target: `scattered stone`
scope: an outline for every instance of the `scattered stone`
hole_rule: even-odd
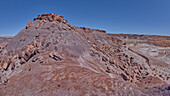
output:
[[[107,62],[109,60],[107,58],[103,56],[102,59],[102,61]]]
[[[67,23],[68,26],[71,27],[71,25],[72,24]],[[71,28],[71,29],[72,29],[73,28]]]
[[[31,23],[33,22],[29,21],[26,26],[26,30],[27,29],[33,24]]]
[[[11,65],[11,70],[14,70],[15,68],[15,62],[12,62]]]
[[[109,67],[108,66],[106,72],[109,73],[111,73],[111,71]]]
[[[20,63],[20,64],[24,64],[26,62],[24,58],[21,58]]]
[[[65,25],[68,21],[67,20],[63,20],[63,22]]]
[[[6,69],[7,71],[8,63],[4,63],[2,67],[5,71]]]
[[[55,46],[54,49],[57,50],[58,50],[57,46]]]
[[[124,71],[126,69],[121,65],[119,65],[119,68]]]
[[[35,62],[39,59],[34,57],[32,60],[32,62]]]
[[[49,58],[50,57],[55,60],[58,61],[59,61],[63,60],[58,53],[54,52],[52,52],[49,54]]]
[[[42,56],[40,56],[38,57],[39,63],[43,63],[44,61]]]
[[[62,18],[64,18],[64,16],[59,16]]]
[[[130,57],[131,60],[135,59],[133,58],[135,57]]]
[[[94,57],[96,55],[94,53],[90,53],[90,55]]]
[[[109,61],[110,64],[116,64],[116,61],[112,58],[110,58]]]
[[[123,73],[121,73],[122,78],[126,81],[129,80],[128,76]]]
[[[43,20],[47,21],[43,23],[45,23],[49,21],[50,22],[56,21],[54,22],[58,23],[62,23],[61,22],[65,24],[67,24],[67,20],[62,19],[65,17],[62,16],[50,13],[46,14],[38,15],[38,17],[34,18],[34,21],[38,20],[42,20],[45,21]]]
[[[9,80],[5,77],[7,76],[1,76],[1,82],[3,83],[7,83],[8,81]]]
[[[44,47],[45,50],[48,46],[49,48],[49,45],[52,43],[50,42],[48,42]]]
[[[106,70],[107,73],[112,73],[108,70]]]
[[[3,58],[0,63],[1,68],[2,67],[4,62]]]
[[[66,27],[63,26],[63,29],[66,30]]]
[[[28,71],[31,71],[31,69],[30,67]]]
[[[56,85],[59,87],[61,87],[61,85]]]

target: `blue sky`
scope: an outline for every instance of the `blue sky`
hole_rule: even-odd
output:
[[[67,19],[70,24],[76,26],[80,26],[92,28],[105,30],[109,33],[113,33],[136,34],[144,34],[165,35],[169,35],[170,37],[170,0],[1,0],[0,7],[0,36],[13,36],[17,34],[21,29],[25,28],[26,24],[30,19],[32,21],[34,17],[38,17],[36,16],[43,13],[54,13],[62,15]]]

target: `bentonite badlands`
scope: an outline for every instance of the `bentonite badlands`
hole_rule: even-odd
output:
[[[170,37],[158,36],[135,35],[115,34],[109,34],[101,30],[82,27],[75,27],[68,23],[62,16],[50,13],[48,14],[42,14],[35,18],[33,22],[29,21],[26,27],[13,37],[4,37],[0,38],[0,96],[24,96],[22,95],[31,96],[170,96],[170,42]]]

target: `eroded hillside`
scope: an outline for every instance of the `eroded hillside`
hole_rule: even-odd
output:
[[[1,89],[0,95],[34,95],[45,96],[50,95],[57,96],[64,96],[68,95],[73,96],[79,96],[88,95],[92,96],[96,95],[109,96],[143,96],[169,95],[169,84],[168,86],[169,78],[169,71],[167,71],[168,76],[164,79],[158,75],[154,75],[153,71],[154,71],[149,58],[141,53],[136,52],[128,42],[120,36],[108,34],[104,30],[93,29],[82,27],[78,27],[70,25],[66,19],[62,16],[51,13],[48,14],[42,14],[35,18],[33,22],[29,21],[26,27],[21,31],[6,44],[3,49],[0,53],[1,58],[0,67],[1,72],[0,73],[0,91]],[[164,60],[162,64],[166,63],[168,61]],[[142,38],[138,38],[139,40]]]

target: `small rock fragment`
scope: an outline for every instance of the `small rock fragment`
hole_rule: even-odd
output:
[[[27,29],[33,24],[31,23],[33,22],[29,21],[26,26],[26,30]]]

